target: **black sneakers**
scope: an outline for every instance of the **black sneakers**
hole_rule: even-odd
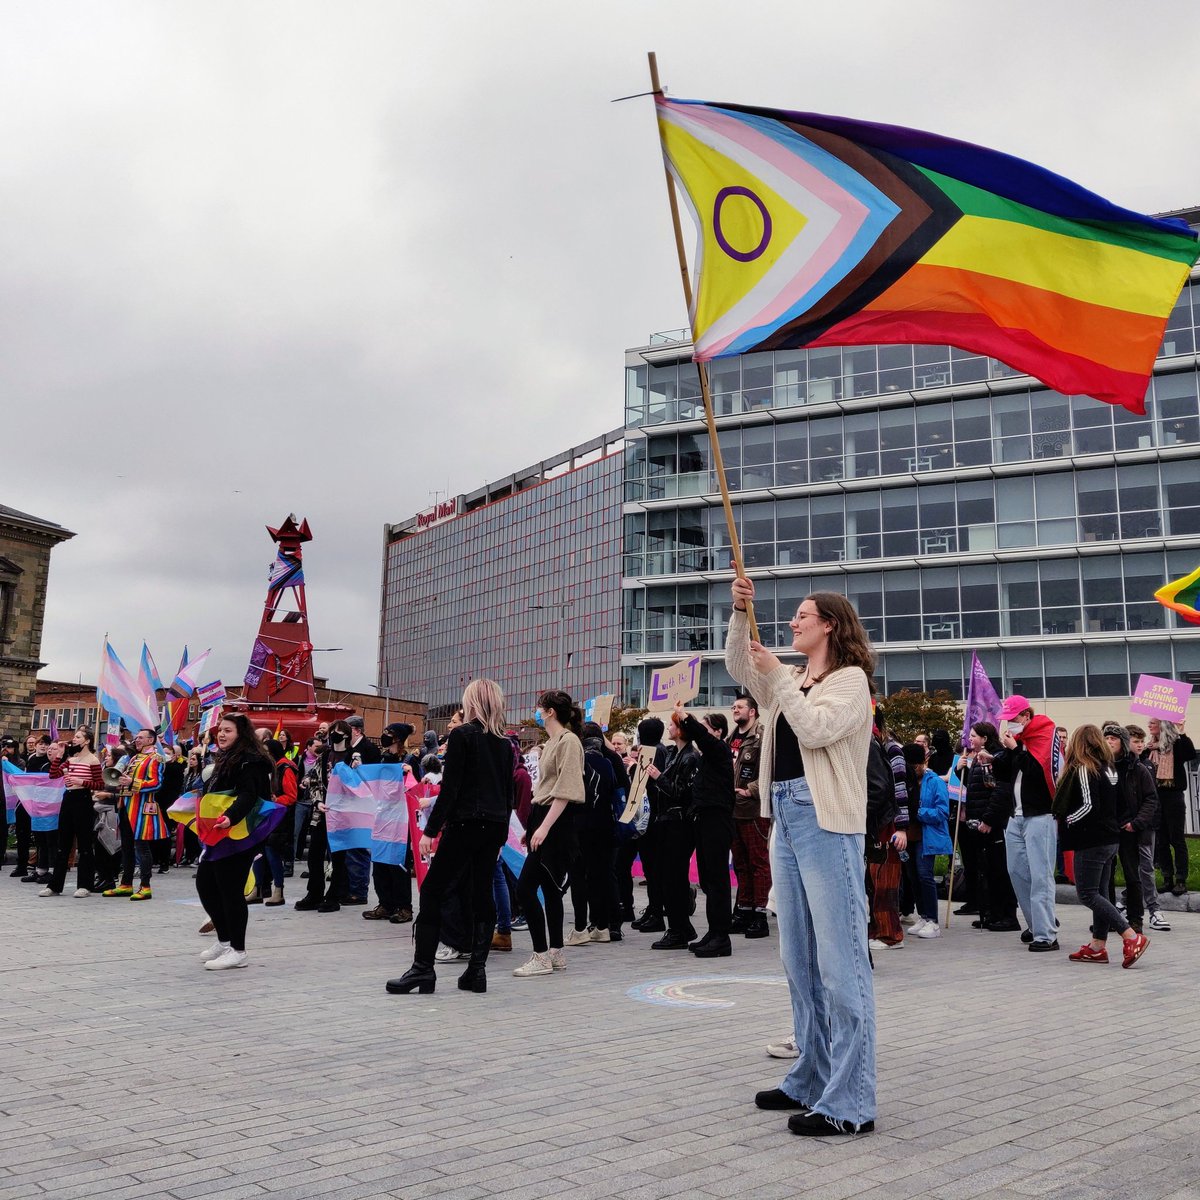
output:
[[[1060,950],[1059,944],[1057,940],[1049,942],[1033,940],[1029,944],[1028,949],[1032,952],[1047,952]]]
[[[867,1121],[857,1126],[850,1122],[809,1111],[789,1118],[788,1127],[793,1134],[812,1137],[851,1136],[874,1131],[874,1121]]]
[[[796,1110],[806,1114],[812,1112],[807,1105],[795,1100],[780,1088],[772,1089],[758,1092],[755,1096],[755,1105],[760,1109],[771,1111]]]

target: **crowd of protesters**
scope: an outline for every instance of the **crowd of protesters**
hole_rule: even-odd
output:
[[[1107,963],[1109,935],[1119,935],[1125,968],[1145,954],[1151,931],[1169,931],[1159,896],[1186,892],[1189,863],[1184,824],[1187,765],[1197,754],[1183,728],[1170,723],[1081,725],[1069,734],[1019,695],[1005,699],[996,722],[975,722],[957,753],[945,729],[898,742],[871,696],[874,655],[853,607],[837,593],[818,593],[803,600],[790,626],[802,666],[787,666],[749,634],[752,581],[735,582],[726,665],[741,687],[731,713],[673,711],[641,720],[635,740],[588,722],[566,692],[549,690],[539,698],[540,731],[507,728],[504,695],[494,681],[472,680],[443,740],[429,730],[415,747],[410,724],[388,724],[378,745],[365,736],[362,717],[322,724],[302,746],[233,714],[197,744],[166,745],[148,728],[99,751],[91,730],[0,741],[0,752],[15,765],[66,784],[57,831],[36,833],[22,807],[15,810],[15,878],[37,885],[39,897],[63,896],[74,865],[77,898],[153,899],[152,874],[192,863],[213,943],[200,957],[210,971],[245,966],[248,905],[280,906],[298,865],[304,888],[294,910],[328,915],[350,905],[371,921],[414,922],[412,966],[385,986],[390,993],[434,992],[439,963],[462,960],[459,989],[486,993],[489,955],[513,951],[513,930],[527,932],[533,953],[511,973],[518,979],[550,978],[568,967],[567,949],[621,942],[629,931],[652,936],[651,949],[713,959],[732,955],[736,938],[768,938],[773,912],[792,1006],[793,1031],[767,1052],[797,1061],[779,1087],[757,1094],[759,1108],[790,1110],[789,1129],[813,1137],[872,1130],[875,1086],[873,954],[941,936],[935,860],[946,859],[943,888],[983,932],[1017,933],[1030,952],[1058,951],[1055,885],[1069,871],[1081,903],[1092,911],[1091,939],[1069,957],[1077,963]],[[326,800],[332,770],[383,762],[424,783],[420,827],[411,830],[405,863],[372,862],[369,850],[330,849]],[[192,791],[227,798],[217,832],[245,823],[268,797],[277,808],[269,836],[217,855],[167,815],[173,801]],[[414,860],[429,867],[414,907]],[[635,872],[644,877],[646,905],[634,908]],[[515,813],[522,852],[508,855]],[[698,892],[703,892],[704,933],[696,929]],[[1126,884],[1120,897],[1113,884],[1118,861]],[[962,854],[962,882],[954,874],[954,850]]]

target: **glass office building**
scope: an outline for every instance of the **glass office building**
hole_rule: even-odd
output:
[[[580,699],[618,691],[620,671],[620,515],[623,481],[623,429],[619,429],[473,492],[450,498],[402,523],[385,527],[382,586],[379,689],[393,696],[416,697],[428,703],[430,723],[442,730],[472,677],[497,679],[505,691],[511,723],[532,715],[540,692],[561,687]]]
[[[993,359],[937,346],[848,347],[752,354],[709,364],[713,403],[747,569],[756,581],[759,628],[768,644],[791,646],[787,623],[804,595],[825,588],[843,593],[855,604],[880,652],[879,682],[886,695],[904,687],[961,693],[976,649],[998,689],[1061,702],[1105,699],[1111,712],[1126,715],[1131,681],[1143,672],[1200,683],[1200,628],[1183,624],[1152,598],[1157,587],[1200,566],[1200,414],[1197,329],[1200,324],[1200,275],[1194,275],[1171,314],[1142,416],[1081,396],[1060,396]],[[685,335],[661,335],[626,354],[626,425],[622,583],[622,693],[629,703],[644,699],[648,668],[699,652],[707,659],[700,703],[727,704],[735,689],[721,662],[732,572],[725,520],[711,466],[697,376]],[[1196,224],[1200,210],[1179,214]]]

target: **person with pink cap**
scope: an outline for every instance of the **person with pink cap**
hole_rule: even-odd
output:
[[[1012,813],[1005,830],[1006,855],[1009,874],[1028,929],[1021,935],[1031,951],[1058,951],[1054,872],[1057,843],[1056,823],[1052,811],[1056,785],[1056,724],[1047,716],[1035,714],[1028,699],[1016,694],[1004,700],[999,713],[1001,749],[992,762],[996,779],[1012,785]]]

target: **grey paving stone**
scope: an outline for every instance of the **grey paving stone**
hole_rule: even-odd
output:
[[[198,968],[200,910],[190,904],[191,872],[173,871],[155,884],[155,906],[39,906],[0,875],[0,927],[16,931],[0,970],[0,993],[23,1017],[0,1027],[0,1053],[10,1093],[0,1099],[0,1199],[113,1200],[261,1196],[291,1200],[503,1196],[510,1200],[689,1197],[988,1200],[1198,1200],[1200,1118],[1191,1099],[1200,1070],[1200,1015],[1193,1001],[1200,918],[1182,914],[1135,971],[1082,974],[1064,956],[1029,956],[1017,942],[953,926],[943,939],[878,958],[879,1132],[851,1141],[794,1138],[785,1115],[756,1111],[752,1093],[777,1083],[790,1065],[766,1058],[763,1047],[788,1031],[786,990],[774,984],[721,984],[734,1008],[674,1009],[630,1000],[626,989],[653,980],[781,978],[775,941],[743,943],[716,965],[649,952],[644,936],[571,953],[567,974],[525,984],[509,974],[527,949],[493,961],[486,997],[460,994],[445,970],[433,997],[388,997],[381,986],[412,952],[407,938],[368,927],[353,909],[318,919],[289,910],[251,913],[251,970],[215,976]],[[1113,1012],[1153,1012],[1155,1037],[1128,1045],[1111,1035]],[[1064,946],[1085,938],[1086,914],[1062,909]],[[913,1013],[927,1022],[914,1037]]]

